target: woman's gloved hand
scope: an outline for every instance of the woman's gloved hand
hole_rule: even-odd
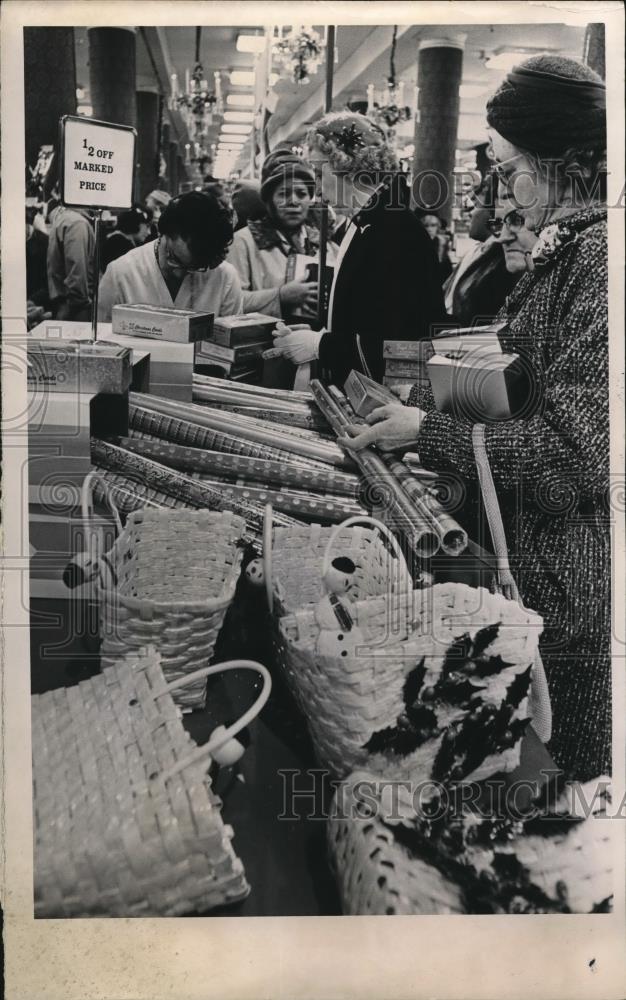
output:
[[[323,333],[312,330],[308,324],[296,324],[288,326],[279,321],[273,333],[274,341],[274,347],[280,349],[283,356],[293,363],[297,365],[317,359],[319,354],[319,343]]]
[[[416,445],[422,421],[425,415],[424,411],[416,407],[407,407],[400,403],[389,403],[372,411],[365,420],[370,426],[364,428],[363,425],[351,425],[347,428],[348,436],[338,438],[339,444],[357,451],[367,446],[376,445],[380,450],[391,451],[410,448]]]

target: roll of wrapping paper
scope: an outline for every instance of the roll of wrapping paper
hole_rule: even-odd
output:
[[[437,500],[416,477],[404,462],[391,453],[383,453],[380,457],[391,475],[395,477],[425,522],[430,524],[439,538],[441,547],[445,554],[455,556],[466,550],[468,541],[466,532],[441,506]],[[346,395],[331,385],[328,390],[331,397],[350,424],[354,421],[361,422]]]
[[[398,480],[417,508],[429,510],[432,515],[434,524],[440,539],[442,550],[448,555],[457,556],[467,548],[468,540],[467,534],[451,515],[446,512],[433,494],[412,473],[403,461],[395,457],[384,455],[383,460],[391,472]]]
[[[209,408],[154,396],[130,393],[129,398],[130,405],[137,405],[165,415],[181,418],[211,429],[230,433],[270,447],[276,447],[342,468],[352,467],[352,463],[348,460],[339,446],[331,442],[316,441],[279,431],[273,426],[269,428],[261,426],[260,422],[219,411],[213,411]]]
[[[210,405],[212,409],[225,410],[243,416],[247,416],[261,420],[266,423],[283,425],[290,428],[298,428],[303,430],[312,431],[324,439],[331,439],[332,432],[325,420],[316,421],[310,414],[300,412],[296,410],[272,409],[262,408],[256,405],[235,405],[231,403],[211,400]],[[203,397],[194,391],[194,402],[206,402]]]
[[[212,402],[228,404],[235,406],[249,406],[286,412],[287,413],[296,412],[303,415],[307,415],[319,423],[323,423],[321,416],[315,409],[312,401],[305,403],[294,400],[281,398],[277,399],[259,394],[248,393],[244,394],[224,387],[216,387],[197,382],[194,377],[193,390],[194,395],[206,402]],[[227,382],[225,386],[232,386],[233,382]]]
[[[243,408],[234,407],[226,405],[197,401],[196,405],[202,410],[209,410],[215,414],[223,412],[239,422],[239,426],[244,426],[264,430],[269,434],[273,434],[276,430],[291,437],[301,438],[317,442],[327,443],[334,442],[334,436],[326,422],[326,429],[323,433],[314,428],[298,426],[294,423],[292,414],[288,411],[281,411],[270,415],[274,419],[268,419],[258,411],[252,413],[241,412]]]
[[[406,494],[379,457],[368,447],[356,452],[347,449],[357,465],[374,491],[384,487],[389,495],[385,497],[386,505],[384,511],[377,510],[378,516],[396,530],[400,531],[415,554],[422,559],[427,559],[436,554],[440,547],[439,537],[432,529],[430,517],[427,522],[414,507]],[[317,380],[312,380],[310,384],[315,400],[333,428],[337,435],[344,435],[351,421],[321,383]]]
[[[127,437],[118,441],[122,447],[174,469],[188,473],[197,472],[208,476],[215,475],[232,479],[254,480],[272,487],[286,485],[313,493],[317,492],[329,497],[345,496],[354,501],[359,492],[360,480],[356,475],[338,472],[329,466],[328,471],[299,466],[295,463],[283,462],[254,457],[225,454],[218,452],[187,447],[167,442]]]
[[[327,463],[309,459],[286,450],[259,444],[235,435],[209,429],[185,420],[167,416],[141,406],[130,404],[129,409],[129,425],[132,436],[145,433],[156,439],[170,441],[174,443],[230,454],[238,454],[252,457],[291,462],[307,467],[329,470],[333,468]]]
[[[106,506],[109,495],[120,514],[126,515],[136,510],[146,507],[177,509],[193,506],[145,485],[126,476],[113,472],[93,462],[93,471],[97,472],[106,483],[106,490],[98,480],[94,480],[93,489],[94,500]]]
[[[292,405],[310,404],[312,400],[312,394],[307,391],[300,391],[265,387],[260,385],[252,385],[245,383],[235,383],[211,376],[207,376],[193,373],[193,383],[219,389],[226,388],[230,391],[236,392],[244,396],[263,396],[278,402],[282,400]]]
[[[200,481],[220,491],[221,495],[238,501],[255,503],[260,505],[271,504],[273,511],[278,511],[303,521],[323,524],[340,524],[349,517],[363,514],[364,510],[358,503],[348,501],[344,498],[316,497],[303,493],[299,495],[288,491],[259,488],[245,484],[238,484],[202,478]]]
[[[229,510],[242,516],[245,520],[251,538],[256,540],[262,534],[264,510],[263,506],[250,501],[244,501],[224,496],[221,490],[207,485],[116,445],[92,437],[91,442],[92,461],[102,467],[111,471],[120,473],[137,482],[144,482],[147,486],[184,501],[192,506],[214,510]],[[278,512],[276,516],[278,523],[289,525],[297,523],[297,519]]]

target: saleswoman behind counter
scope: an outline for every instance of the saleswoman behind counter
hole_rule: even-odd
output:
[[[136,303],[212,312],[217,316],[237,314],[243,310],[241,286],[235,268],[224,260],[233,235],[232,220],[228,211],[212,193],[191,192],[173,199],[159,217],[159,238],[130,251],[109,265],[99,285],[98,320],[110,323],[113,305]]]

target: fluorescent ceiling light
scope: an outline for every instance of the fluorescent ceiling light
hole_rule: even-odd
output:
[[[235,70],[230,73],[229,79],[232,86],[253,87],[255,83],[255,75],[254,71],[247,71]]]
[[[242,107],[253,108],[255,103],[254,95],[238,94],[228,94],[226,98],[226,104],[230,107]]]
[[[227,111],[223,114],[224,122],[238,122],[242,123],[247,122],[253,122],[254,118],[254,112],[242,111]]]
[[[223,134],[246,135],[251,131],[252,123],[244,124],[228,124],[224,123],[221,130]]]
[[[460,97],[464,99],[471,99],[476,98],[484,94],[488,89],[488,85],[484,84],[460,84],[459,91]]]
[[[236,47],[238,52],[249,53],[256,53],[264,51],[266,46],[266,40],[265,36],[260,34],[254,35],[248,35],[240,34],[237,39]]]
[[[77,113],[82,116],[93,117],[93,110],[92,106],[86,105],[79,105],[77,108]]]

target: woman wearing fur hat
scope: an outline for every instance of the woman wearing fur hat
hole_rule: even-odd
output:
[[[535,387],[523,416],[486,426],[486,449],[501,504],[511,562],[524,603],[543,616],[542,652],[552,701],[554,725],[550,747],[557,764],[582,781],[611,769],[611,667],[610,654],[611,566],[609,488],[608,310],[607,210],[605,201],[606,97],[603,80],[582,63],[558,57],[536,55],[513,69],[488,103],[487,114],[499,182],[499,199],[509,206],[500,238],[511,270],[514,258],[527,269],[497,317],[507,325],[499,335],[503,350],[523,356]],[[414,389],[409,406],[380,407],[368,417],[369,428],[353,428],[350,447],[413,448],[428,469],[456,473],[469,483],[477,479],[470,420],[436,411],[431,392]]]
[[[267,212],[261,219],[248,219],[248,224],[236,232],[227,258],[239,273],[243,291],[245,312],[259,311],[289,321],[298,317],[312,322],[316,312],[317,296],[317,282],[304,280],[295,277],[297,255],[314,258],[319,249],[319,230],[308,222],[310,208],[314,193],[315,179],[313,171],[304,161],[290,151],[279,148],[271,153],[263,163],[260,194]],[[331,265],[334,259],[332,244],[327,262]]]
[[[296,329],[278,328],[275,343],[294,364],[318,358],[329,379],[342,386],[351,369],[357,369],[381,382],[384,371],[383,344],[386,339],[417,340],[430,337],[433,325],[446,320],[437,257],[432,241],[408,207],[408,190],[382,129],[365,116],[348,111],[325,114],[311,129],[307,137],[310,159],[321,171],[322,194],[326,200],[351,218],[339,251],[329,303],[327,331],[320,334],[304,326]]]

